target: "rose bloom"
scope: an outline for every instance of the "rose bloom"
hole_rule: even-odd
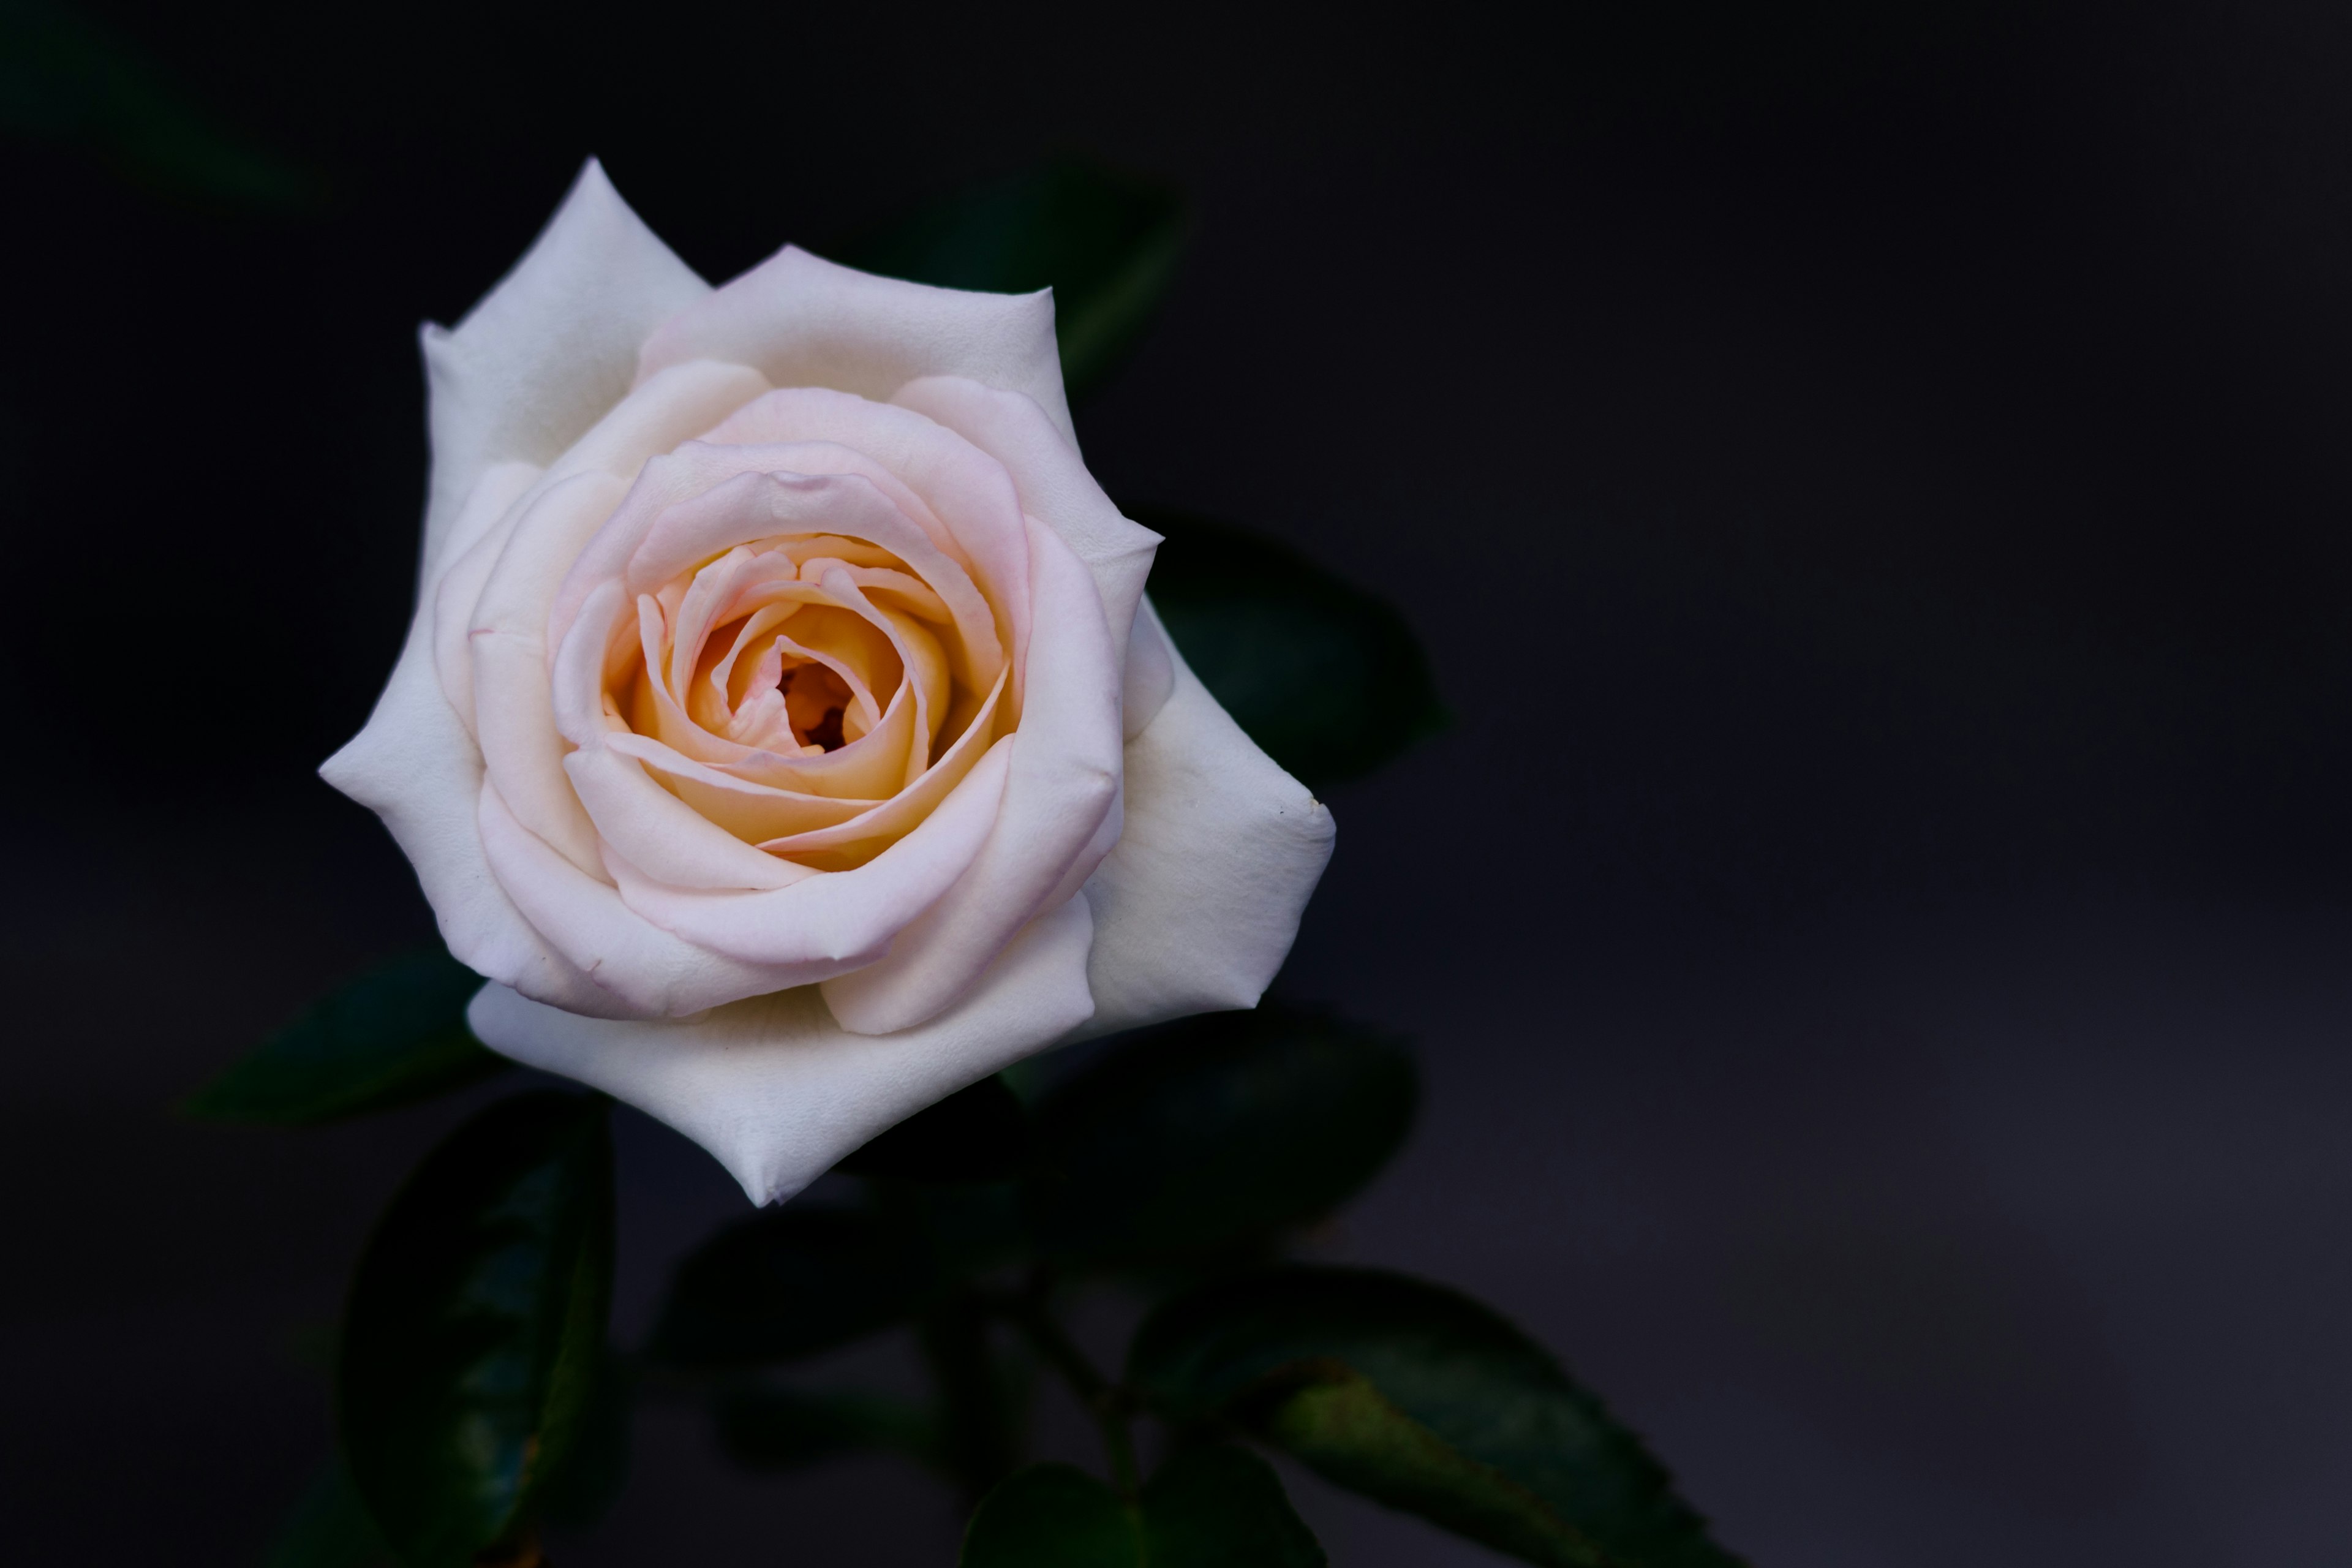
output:
[[[379,813],[414,864],[452,953],[488,979],[467,1017],[492,1048],[630,1101],[710,1149],[759,1204],[789,1196],[868,1138],[945,1095],[1054,1043],[1204,1011],[1253,1005],[1285,956],[1333,844],[1330,815],[1245,737],[1183,664],[1143,596],[1158,536],[1121,517],[1081,461],[1063,393],[1051,297],[947,290],[863,275],[792,247],[714,291],[634,216],[593,162],[523,261],[452,331],[424,329],[433,463],[415,613],[398,665],[363,731],[321,769],[331,784]]]

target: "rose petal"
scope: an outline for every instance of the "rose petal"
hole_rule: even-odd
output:
[[[710,1151],[759,1205],[789,1199],[853,1150],[914,1112],[1050,1044],[1086,1021],[1091,1007],[1085,977],[1091,923],[1083,895],[1040,917],[1016,940],[961,1005],[916,1029],[882,1038],[849,1034],[834,1022],[817,993],[807,988],[736,1004],[689,1022],[595,1022],[532,1003],[502,986],[487,987],[472,1003],[467,1020],[478,1037],[517,1061],[585,1082],[644,1110]]]
[[[1146,729],[1174,689],[1173,647],[1147,596],[1139,605],[1139,611],[1131,626],[1122,676],[1122,738],[1131,742]]]
[[[919,521],[933,521],[942,531],[934,538],[943,551],[967,563],[980,589],[1001,611],[1010,611],[1011,647],[1016,659],[1025,625],[1027,549],[1020,495],[1005,466],[962,437],[910,409],[817,387],[798,386],[774,390],[742,405],[708,435],[710,442],[830,445],[850,448],[887,471],[919,500],[903,510]]]
[[[477,603],[468,633],[475,730],[491,779],[520,822],[589,875],[601,869],[595,833],[563,771],[564,739],[557,727],[548,653],[543,639],[546,605],[566,564],[616,504],[626,486],[616,476],[593,470],[561,479],[520,509]]]
[[[488,865],[520,912],[555,951],[609,996],[596,1011],[604,1016],[677,1017],[750,996],[821,980],[846,966],[848,961],[768,966],[745,963],[692,944],[652,924],[625,904],[614,887],[579,869],[515,819],[494,784],[484,783],[476,818]]]
[[[967,871],[1000,817],[1013,745],[1000,741],[923,821],[871,861],[854,869],[823,873],[778,890],[751,893],[713,892],[661,885],[625,862],[610,863],[624,901],[645,919],[704,950],[756,965],[825,971],[818,979],[871,964],[891,948],[893,939]]]
[[[959,375],[1026,394],[1068,435],[1070,431],[1049,289],[1018,296],[935,288],[863,273],[789,247],[664,322],[645,342],[639,376],[698,357],[728,360],[758,367],[778,386],[826,386],[880,401],[908,382],[928,375]]]
[[[1120,786],[1118,672],[1093,578],[1052,530],[1032,521],[1030,573],[1036,595],[1027,697],[1015,737],[1003,805],[985,847],[951,889],[903,931],[883,961],[825,984],[826,1001],[843,1026],[857,1033],[884,1034],[912,1026],[952,1006],[1066,878],[1092,842]]]
[[[515,520],[513,505],[541,477],[541,469],[525,463],[499,463],[488,468],[460,508],[444,551],[447,565],[419,600],[418,616],[430,616],[435,664],[446,694],[470,734],[475,729],[468,634],[473,609]]]
[[[378,814],[411,862],[451,954],[472,969],[542,1003],[597,1016],[621,1015],[620,1005],[560,955],[523,917],[490,871],[476,822],[484,770],[480,753],[442,690],[433,667],[426,618],[419,615],[384,691],[361,732],[320,767],[328,784]]]
[[[890,401],[916,411],[960,435],[1003,465],[1013,479],[1024,511],[1052,527],[1095,575],[1115,647],[1124,649],[1160,536],[1124,517],[1088,472],[1070,435],[1029,397],[960,377],[928,377],[899,388]]]
[[[1086,1033],[1101,1034],[1212,1010],[1253,1006],[1286,956],[1305,907],[1331,854],[1335,829],[1330,812],[1263,752],[1222,709],[1171,647],[1173,689],[1150,724],[1125,748],[1125,830],[1085,888],[1097,921],[1088,980],[1098,1008]]]
[[[593,159],[586,163],[560,207],[521,261],[453,330],[425,325],[421,342],[428,380],[433,462],[420,581],[433,582],[447,558],[446,537],[462,500],[488,466],[504,459],[549,464],[625,394],[636,374],[639,347],[660,322],[712,292],[627,208]]]
[[[961,565],[945,553],[884,489],[864,474],[797,470],[784,465],[823,458],[842,449],[828,443],[717,448],[696,443],[680,455],[711,453],[710,484],[702,493],[663,510],[628,560],[625,578],[636,592],[653,592],[696,563],[734,545],[777,535],[819,531],[844,533],[889,551],[945,602],[963,644],[961,679],[984,689],[1003,659],[987,603]],[[745,465],[730,477],[719,477],[738,464]]]

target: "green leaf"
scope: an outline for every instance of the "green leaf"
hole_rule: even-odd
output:
[[[393,1557],[352,1484],[346,1466],[339,1455],[323,1464],[276,1536],[264,1561],[264,1568],[396,1568]]]
[[[569,1531],[585,1531],[603,1521],[625,1488],[631,1468],[636,1391],[635,1370],[627,1359],[608,1348],[597,1364],[570,1444],[548,1477],[539,1509],[547,1521]]]
[[[410,1568],[463,1564],[526,1521],[548,1478],[561,1468],[586,1414],[604,1350],[613,1257],[614,1202],[607,1104],[602,1098],[549,1089],[507,1099],[466,1122],[425,1161],[395,1198],[359,1262],[343,1322],[338,1381],[341,1436],[355,1484],[377,1525]]]
[[[1311,1532],[1291,1508],[1278,1479],[1264,1460],[1238,1447],[1217,1445],[1187,1449],[1171,1459],[1145,1487],[1139,1505],[1129,1505],[1106,1482],[1066,1464],[1038,1464],[1010,1477],[984,1499],[967,1528],[961,1568],[1323,1568],[1327,1559]]]
[[[882,1133],[838,1163],[839,1171],[873,1179],[934,1184],[987,1182],[1019,1176],[1030,1163],[1030,1138],[1026,1111],[1003,1079],[991,1076],[936,1103]]]
[[[734,1391],[719,1400],[713,1410],[721,1447],[739,1463],[756,1468],[793,1469],[852,1453],[878,1450],[902,1453],[937,1468],[942,1462],[942,1438],[937,1420],[924,1409],[902,1400],[856,1392],[817,1392],[768,1388]]]
[[[189,1099],[184,1113],[211,1120],[294,1125],[322,1122],[396,1107],[468,1085],[504,1070],[509,1064],[477,1042],[465,1024],[465,1007],[485,982],[438,947],[405,954],[349,982]]]
[[[1251,530],[1158,509],[1129,509],[1130,517],[1164,535],[1147,585],[1152,603],[1193,673],[1259,746],[1308,787],[1318,791],[1368,773],[1449,723],[1425,653],[1403,615],[1389,602],[1341,580],[1289,546]]]
[[[1246,1245],[1329,1212],[1367,1183],[1396,1151],[1411,1124],[1417,1083],[1411,1058],[1394,1041],[1323,1014],[1268,1002],[1254,1011],[1209,1015],[1146,1032],[1058,1085],[1043,1098],[1036,1113],[1041,1173],[1031,1185],[1032,1225],[1041,1246],[1058,1256],[1083,1261],[1117,1262],[1200,1255]]]
[[[1288,1268],[1219,1281],[1164,1305],[1143,1324],[1130,1351],[1129,1381],[1153,1406],[1179,1423],[1232,1421],[1286,1448],[1331,1479],[1531,1562],[1584,1568],[1603,1562],[1627,1568],[1728,1568],[1738,1561],[1709,1540],[1703,1521],[1675,1494],[1669,1475],[1594,1397],[1573,1384],[1547,1352],[1490,1310],[1453,1291],[1391,1273],[1324,1268]]]
[[[1310,1531],[1294,1511],[1276,1475],[1263,1458],[1229,1444],[1187,1448],[1168,1460],[1146,1486],[1141,1504],[1148,1568],[1323,1568],[1327,1557]]]
[[[947,288],[1019,293],[1052,287],[1066,389],[1074,401],[1100,382],[1139,341],[1171,280],[1190,227],[1182,198],[1163,184],[1084,162],[1066,160],[963,191],[842,248],[838,259],[861,269]]]
[[[1108,1484],[1076,1468],[1061,1464],[1039,1464],[1019,1471],[1001,1483],[982,1500],[968,1525],[960,1559],[961,1568],[1138,1568],[1144,1561],[1140,1521]]]
[[[1386,1400],[1370,1380],[1337,1365],[1309,1365],[1295,1385],[1286,1383],[1261,1405],[1260,1430],[1265,1437],[1337,1482],[1529,1562],[1570,1568],[1602,1568],[1611,1562],[1590,1539],[1559,1518],[1539,1497],[1496,1468],[1464,1455]]]
[[[682,1262],[656,1326],[648,1354],[677,1366],[712,1368],[787,1360],[816,1353],[907,1321],[930,1298],[940,1280],[933,1252],[924,1233],[896,1216],[867,1209],[786,1206],[761,1212],[724,1230]]]

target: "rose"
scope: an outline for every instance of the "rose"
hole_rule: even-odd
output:
[[[321,769],[332,784],[380,814],[414,864],[451,952],[490,980],[468,1010],[475,1032],[508,1057],[605,1089],[706,1145],[761,1203],[788,1196],[873,1134],[970,1082],[1062,1039],[1255,1002],[1286,954],[1332,843],[1329,815],[1247,739],[1184,667],[1141,595],[1158,537],[1120,517],[1079,459],[1062,391],[1050,299],[939,289],[855,273],[791,247],[714,292],[642,226],[592,161],[532,250],[454,331],[424,330],[434,459],[415,612],[400,661],[364,730]]]

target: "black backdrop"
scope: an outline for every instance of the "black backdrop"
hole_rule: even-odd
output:
[[[389,839],[310,773],[364,717],[404,627],[425,469],[415,321],[455,320],[525,247],[589,152],[685,259],[713,279],[1047,153],[1076,150],[1181,180],[1199,199],[1198,245],[1145,351],[1079,418],[1088,458],[1113,493],[1257,522],[1404,605],[1430,643],[1458,727],[1381,777],[1335,794],[1340,849],[1282,985],[1415,1034],[1429,1094],[1415,1143],[1327,1247],[1464,1283],[1524,1321],[1652,1436],[1728,1542],[1763,1564],[2332,1564],[2352,1541],[2352,976],[2347,399],[2352,392],[2352,13],[2326,4],[1710,7],[1678,3],[1567,15],[1540,34],[1457,8],[1383,24],[1232,10],[446,5],[242,4],[84,8],[191,110],[308,182],[291,203],[240,205],[95,121],[16,113],[7,145],[0,479],[6,497],[10,1040],[0,1066],[0,1476],[7,1538],[99,1562],[250,1563],[324,1441],[316,1342],[367,1220],[455,1108],[299,1136],[185,1126],[163,1107],[329,979],[430,929]],[[955,1521],[921,1482],[877,1460],[780,1481],[726,1472],[690,1412],[650,1415],[621,1511],[563,1563],[948,1562]],[[741,1204],[713,1163],[635,1118],[624,1129],[624,1328],[642,1328],[666,1261]],[[1293,1478],[1340,1564],[1472,1563],[1482,1554]]]

